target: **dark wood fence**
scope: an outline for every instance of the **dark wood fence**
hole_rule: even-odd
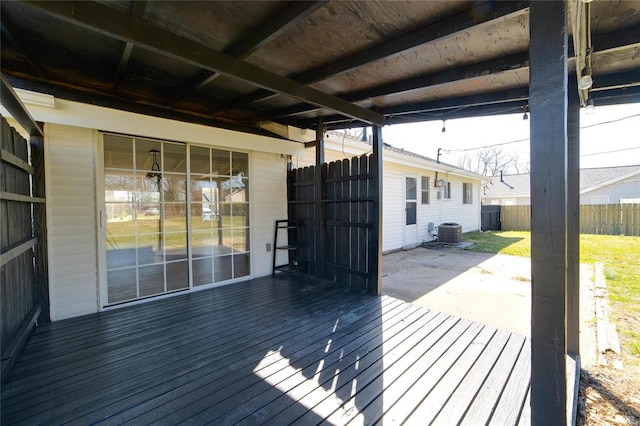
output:
[[[290,239],[299,249],[291,253],[302,269],[309,273],[359,288],[374,292],[377,285],[375,274],[377,252],[373,251],[371,241],[379,235],[374,230],[374,205],[376,190],[374,183],[374,157],[365,155],[321,165],[320,173],[321,191],[316,188],[316,166],[292,170],[289,174],[288,182],[289,204],[289,219],[297,225],[297,229],[290,231]]]
[[[481,205],[481,230],[484,231],[492,230],[493,231],[497,231],[501,230],[501,226],[500,213],[501,209],[500,205]]]
[[[2,380],[6,379],[6,373],[20,350],[41,311],[43,298],[47,299],[47,289],[38,284],[46,281],[46,262],[43,266],[40,259],[36,260],[35,254],[39,252],[46,253],[44,238],[38,238],[37,229],[44,233],[44,198],[37,196],[44,192],[43,181],[31,180],[38,168],[29,163],[29,148],[33,158],[38,158],[41,172],[42,156],[42,143],[30,144],[13,129],[8,124],[4,118],[0,117],[0,154],[1,158],[0,179],[0,241],[1,245],[0,258],[1,271],[0,290],[0,343],[2,350]],[[43,177],[42,173],[38,173],[41,180]],[[48,317],[48,300],[46,305]]]

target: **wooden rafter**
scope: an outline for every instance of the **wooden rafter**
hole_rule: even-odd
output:
[[[131,54],[133,50],[133,44],[129,42],[126,42],[120,59],[118,65],[114,79],[114,81],[111,89],[112,93],[116,91],[120,83],[123,73],[127,66],[130,59]],[[131,7],[131,12],[132,16],[139,18],[143,18],[146,10],[147,2],[146,0],[141,0],[137,1],[133,1]]]
[[[511,2],[485,3],[474,8],[473,13],[466,12],[391,40],[382,44],[336,61],[293,76],[294,80],[305,84],[309,84],[328,79],[337,75],[402,53],[428,43],[444,42],[472,28],[478,29],[490,24],[524,14],[528,9],[529,1],[523,2]],[[256,91],[237,99],[229,104],[231,109],[269,98],[277,94],[266,91]]]
[[[494,74],[509,70],[526,69],[529,65],[529,57],[528,52],[522,52],[510,56],[497,58],[481,63],[407,79],[375,87],[339,95],[344,99],[351,102],[356,102],[381,96],[387,96],[408,91],[425,89],[432,86],[457,82],[462,80]],[[640,31],[634,27],[605,34],[594,36],[594,44],[599,48],[593,55],[596,61],[602,54],[628,49],[634,49],[640,46]],[[297,105],[271,112],[264,118],[269,119],[275,119],[299,115],[311,112],[317,109],[304,105]],[[640,72],[635,71],[635,79],[626,73],[628,82],[638,81]],[[621,78],[617,84],[626,84],[621,82],[625,78]],[[574,59],[570,49],[570,59]]]
[[[504,57],[473,65],[407,79],[341,95],[341,98],[351,102],[358,102],[367,99],[424,89],[433,86],[452,83],[457,81],[499,73],[509,70],[528,68],[528,53],[522,53],[508,57]],[[283,110],[275,111],[266,118],[270,119],[280,118],[308,112],[309,108],[303,105],[299,105]]]
[[[268,19],[255,31],[238,43],[227,49],[226,53],[238,59],[243,59],[249,56],[261,47],[270,42],[310,15],[328,2],[326,1],[296,1],[289,4],[275,16]],[[220,76],[220,73],[207,71],[205,70],[200,73],[194,78],[174,94],[165,104],[169,105],[173,104],[187,95],[202,88]]]
[[[245,62],[196,42],[151,25],[144,20],[136,18],[99,4],[80,2],[62,3],[42,1],[28,1],[24,3],[56,18],[125,42],[130,42],[139,47],[204,69],[229,75],[257,86],[335,111],[340,114],[369,123],[382,125],[383,119],[381,115],[282,76]]]
[[[4,76],[1,77],[0,96],[2,100],[2,104],[18,123],[32,136],[43,136],[43,131],[40,125],[35,121],[17,95],[9,83]]]
[[[25,57],[27,61],[40,77],[46,77],[47,74],[30,45],[25,39],[9,14],[3,9],[0,18],[1,16],[2,31],[13,43]]]

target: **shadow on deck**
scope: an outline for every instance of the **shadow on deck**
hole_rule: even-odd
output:
[[[37,327],[2,391],[2,424],[60,424],[66,422],[116,424],[184,423],[245,424],[347,424],[401,423],[414,424],[529,424],[530,351],[528,341],[522,336],[433,311],[386,296],[373,296],[300,274],[264,278],[58,322]]]

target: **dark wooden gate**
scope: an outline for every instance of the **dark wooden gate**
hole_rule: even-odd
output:
[[[290,254],[303,270],[314,275],[373,292],[376,292],[377,280],[375,273],[377,251],[373,251],[371,242],[379,236],[375,230],[374,203],[377,188],[374,183],[374,156],[362,156],[321,165],[321,192],[317,190],[315,180],[316,166],[293,170],[288,174],[289,218],[297,225],[297,229],[290,232],[290,241],[300,248]],[[318,200],[318,192],[322,195]]]
[[[481,230],[486,231],[490,230],[497,231],[501,230],[501,224],[500,213],[501,209],[499,205],[482,205],[481,208]]]
[[[2,382],[6,380],[9,371],[16,356],[20,351],[43,308],[43,319],[48,319],[48,290],[46,286],[46,249],[44,218],[44,186],[42,169],[43,153],[42,139],[32,140],[31,144],[10,127],[4,118],[0,117],[0,200],[1,247],[0,258],[1,271],[0,292],[0,346],[2,350]],[[29,150],[31,149],[32,165],[29,161]]]

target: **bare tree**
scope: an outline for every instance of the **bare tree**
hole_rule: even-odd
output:
[[[458,161],[458,166],[470,171],[487,176],[495,176],[501,172],[509,172],[514,171],[518,173],[529,171],[527,166],[519,162],[518,154],[514,152],[505,152],[499,147],[488,147],[473,152],[472,154],[466,152]]]

